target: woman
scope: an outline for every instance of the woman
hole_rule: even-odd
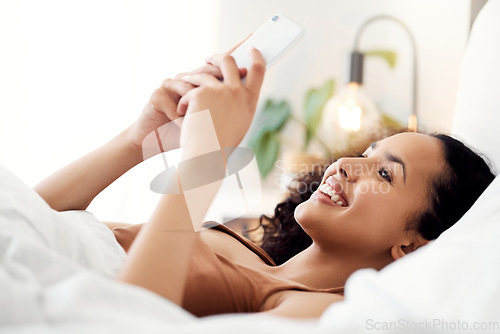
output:
[[[186,163],[178,168],[178,176],[169,181],[181,189],[179,194],[163,195],[148,224],[114,230],[118,240],[128,252],[128,258],[116,279],[146,288],[178,304],[197,316],[233,312],[259,312],[290,317],[319,317],[330,304],[342,300],[343,285],[351,273],[360,268],[381,268],[426,244],[459,219],[494,178],[485,162],[462,144],[446,136],[431,136],[414,133],[404,133],[381,140],[371,145],[360,158],[341,158],[326,169],[319,187],[308,200],[299,204],[295,211],[295,219],[311,240],[311,245],[296,254],[289,254],[279,267],[258,247],[223,226],[198,232],[199,227],[189,210],[186,199],[189,194],[183,187],[185,179],[206,171],[210,167]],[[221,147],[234,147],[240,143],[252,120],[264,74],[265,64],[259,51],[251,49],[252,66],[248,70],[238,69],[229,53],[210,58],[207,65],[195,71],[177,76],[175,80],[167,80],[153,95],[136,122],[110,142],[50,177],[35,188],[55,210],[85,209],[96,195],[117,178],[142,160],[141,144],[147,135],[165,123],[185,115],[178,140],[182,148],[184,161],[204,153],[201,149],[206,143],[206,126],[215,131]],[[215,182],[199,199],[198,210],[205,213],[217,189]],[[225,156],[210,166],[212,173],[223,173]],[[272,232],[271,238],[278,246],[283,229]],[[274,218],[274,222],[284,221],[291,218],[285,214]],[[246,75],[245,83],[239,79]],[[206,116],[209,109],[208,126]]]

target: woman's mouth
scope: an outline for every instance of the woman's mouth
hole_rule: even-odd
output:
[[[318,190],[323,194],[329,197],[331,201],[337,205],[342,207],[346,207],[348,206],[348,202],[347,201],[341,192],[337,192],[334,188],[335,188],[335,184],[332,176],[330,176],[326,181],[325,183],[320,186],[319,186]]]
[[[311,197],[313,197],[319,202],[324,204],[333,206],[338,207],[342,207],[339,205],[335,202],[331,200],[331,196],[327,194],[324,193],[318,189]]]

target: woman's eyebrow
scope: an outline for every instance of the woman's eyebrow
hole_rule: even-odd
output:
[[[403,178],[405,185],[406,183],[406,173],[405,162],[399,157],[393,154],[386,152],[385,154],[385,158],[390,161],[393,162],[395,162],[401,165],[403,170]],[[373,151],[376,147],[377,146],[377,142],[372,142],[370,145],[370,146]]]
[[[390,153],[386,152],[385,154],[385,158],[390,161],[395,162],[401,165],[402,166],[403,174],[403,179],[405,184],[406,182],[406,172],[405,163],[401,158]]]

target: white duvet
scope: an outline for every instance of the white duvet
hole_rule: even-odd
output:
[[[297,327],[297,323],[280,319],[262,317],[259,322],[255,323],[255,316],[247,315],[214,317],[202,320],[194,317],[173,303],[144,289],[117,282],[113,279],[127,256],[116,241],[112,232],[89,212],[83,211],[56,212],[50,208],[38,194],[28,187],[11,172],[0,166],[0,332],[13,333],[41,333],[45,332],[76,333],[80,332],[105,333],[119,332],[124,333],[188,333],[211,332],[216,333],[237,331],[245,332],[244,321],[261,328],[264,332],[275,326],[287,326],[298,333],[313,326],[311,322],[303,322],[303,327]],[[254,332],[247,325],[248,332]]]
[[[298,333],[385,333],[381,329],[390,326],[397,330],[421,326],[426,329],[440,329],[443,325],[455,326],[466,323],[469,329],[476,323],[497,322],[499,327],[490,333],[500,333],[500,252],[498,248],[500,237],[500,179],[497,178],[463,219],[434,242],[390,265],[380,272],[367,269],[356,272],[346,283],[346,301],[331,306],[319,321],[297,321],[258,315],[226,315],[197,319],[176,305],[144,289],[120,283],[113,280],[126,256],[109,229],[86,211],[55,212],[34,192],[13,174],[0,166],[0,331],[10,333],[77,332],[108,333],[116,332],[125,333],[233,333],[279,332]]]

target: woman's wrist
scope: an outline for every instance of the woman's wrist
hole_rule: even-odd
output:
[[[121,149],[123,149],[127,157],[129,157],[137,164],[143,161],[144,159],[142,145],[138,143],[136,138],[134,138],[134,124],[133,124],[127,128],[118,135],[117,138],[119,140]]]

